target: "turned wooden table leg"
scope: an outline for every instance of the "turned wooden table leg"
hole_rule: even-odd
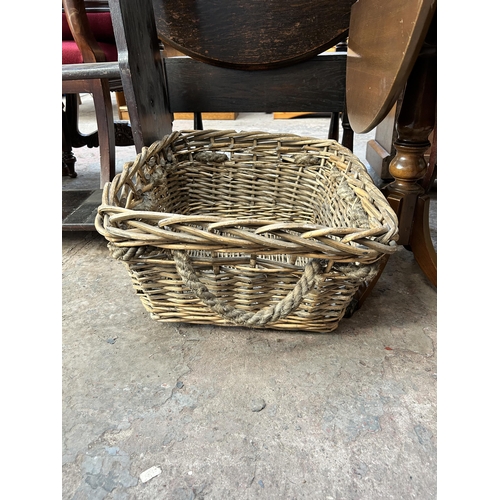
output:
[[[437,286],[437,256],[430,237],[429,226],[429,197],[419,182],[424,178],[428,167],[424,155],[430,145],[428,138],[435,126],[436,96],[436,25],[435,20],[431,25],[424,44],[411,73],[407,83],[400,112],[396,124],[397,139],[394,143],[396,154],[389,166],[389,171],[395,180],[385,188],[384,193],[399,219],[399,243],[411,250],[420,266],[430,281]]]

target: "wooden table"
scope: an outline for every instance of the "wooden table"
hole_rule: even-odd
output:
[[[399,219],[400,243],[413,252],[416,260],[431,282],[437,286],[437,256],[429,233],[429,197],[421,182],[426,178],[428,166],[424,156],[430,145],[428,138],[435,126],[436,106],[436,0],[359,0],[352,6],[349,37],[346,82],[346,103],[352,129],[358,133],[365,133],[376,127],[391,110],[399,96],[404,92],[402,104],[396,123],[397,138],[394,143],[396,153],[388,168],[394,180],[383,190]]]

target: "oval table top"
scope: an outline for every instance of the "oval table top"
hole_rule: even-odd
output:
[[[352,6],[349,33],[346,76],[346,107],[352,129],[357,133],[366,133],[376,127],[387,115],[403,90],[421,48],[436,9],[436,0],[359,0]]]

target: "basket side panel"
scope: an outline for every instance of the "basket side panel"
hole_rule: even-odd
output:
[[[203,324],[229,325],[230,323],[213,312],[204,304],[187,288],[178,274],[174,263],[169,260],[164,263],[132,262],[127,265],[134,287],[146,310],[158,321]],[[218,299],[239,310],[255,313],[282,300],[295,286],[301,275],[296,270],[292,272],[284,270],[278,273],[254,272],[244,272],[240,269],[228,268],[219,268],[216,274],[212,265],[198,265],[196,269],[197,274],[205,285]],[[313,290],[307,294],[301,304],[285,318],[266,327],[275,329],[296,330],[323,332],[334,332],[360,285],[360,280],[346,278],[340,273],[336,271],[322,274]]]

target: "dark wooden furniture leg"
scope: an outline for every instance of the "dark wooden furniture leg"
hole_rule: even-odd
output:
[[[339,140],[339,124],[340,114],[342,117],[342,126],[343,132],[341,144],[352,151],[353,150],[354,134],[349,122],[347,112],[344,108],[344,110],[341,114],[337,112],[332,113],[328,135],[328,139]]]
[[[71,94],[69,93],[65,95],[65,103],[62,108],[62,153],[63,175],[68,175],[73,178],[77,176],[75,169],[76,158],[73,153],[73,148],[77,148],[85,146],[91,148],[99,145],[97,132],[90,134],[82,134],[78,127],[78,94]]]
[[[328,135],[328,139],[330,139],[338,141],[339,137],[339,113],[337,112],[332,112],[330,123]]]
[[[347,112],[346,108],[342,113],[342,126],[343,130],[342,145],[352,151],[353,150],[354,134],[349,121]]]
[[[66,104],[64,108],[65,116],[69,132],[69,137],[72,147],[77,148],[85,146],[91,148],[99,146],[99,141],[97,131],[90,134],[82,134],[78,127],[78,115],[79,111],[78,98],[78,94],[69,93],[65,95]]]
[[[194,129],[197,130],[203,130],[203,126],[202,113],[200,112],[195,112],[194,115],[193,119]]]
[[[71,135],[66,112],[64,108],[64,104],[62,104],[62,167],[63,171],[61,175],[70,177],[74,179],[77,175],[75,171],[75,165],[76,159],[72,152]]]
[[[388,169],[395,180],[387,186],[384,191],[388,200],[398,216],[400,236],[399,243],[411,250],[423,271],[433,285],[437,286],[437,256],[429,233],[429,207],[430,197],[426,193],[420,182],[426,175],[428,166],[424,156],[430,145],[428,138],[435,125],[436,101],[436,47],[436,17],[429,28],[426,39],[408,80],[404,94],[401,110],[397,119],[396,128],[398,136],[394,144],[396,153]]]
[[[342,145],[346,147],[352,151],[353,149],[354,134],[349,122],[346,108],[344,105],[344,109],[342,113],[342,129],[343,127]],[[336,112],[332,114],[332,118],[330,126],[330,130],[328,138],[333,139],[338,141],[339,137],[339,123],[340,113]],[[348,45],[346,39],[336,45],[336,52],[346,53]]]

